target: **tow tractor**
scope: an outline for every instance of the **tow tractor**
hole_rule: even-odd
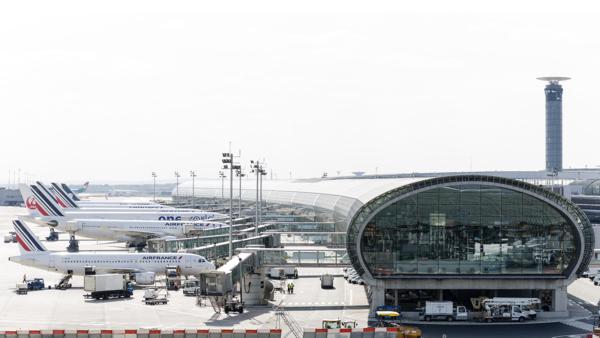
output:
[[[34,279],[26,281],[27,289],[30,291],[42,290],[45,289],[45,285],[44,280],[43,278],[34,278]]]
[[[233,298],[232,300],[228,301],[225,302],[224,308],[224,312],[227,314],[230,312],[234,312],[243,313],[245,304],[244,302],[237,299],[238,298]]]

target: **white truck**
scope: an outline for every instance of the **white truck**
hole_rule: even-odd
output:
[[[85,298],[103,299],[105,300],[109,298],[128,298],[132,296],[133,292],[133,285],[126,277],[126,275],[118,274],[97,274],[92,275],[84,275],[84,290],[91,293],[84,295]]]
[[[332,274],[321,274],[320,278],[321,286],[322,289],[330,288],[328,289],[334,288],[334,278]]]
[[[433,320],[445,320],[449,321],[458,320],[468,320],[468,313],[465,306],[458,306],[457,305],[455,309],[453,302],[449,301],[426,301],[424,309],[420,312],[419,317],[420,320],[430,321]]]
[[[484,306],[483,313],[480,320],[487,322],[498,321],[517,321],[522,322],[528,319],[528,314],[523,313],[520,306],[507,304],[502,305],[498,305]]]
[[[183,294],[187,296],[196,296],[200,290],[199,281],[199,280],[195,278],[192,278],[184,281]]]
[[[298,271],[296,268],[292,266],[293,267],[275,267],[271,268],[269,272],[269,276],[272,278],[277,278],[281,279],[286,278],[298,278]]]
[[[534,309],[538,309],[541,304],[541,300],[538,298],[500,297],[496,297],[489,299],[485,299],[482,303],[483,307],[502,306],[513,305],[519,307],[523,315],[525,315],[525,319],[532,319],[532,320],[537,318],[537,313]]]

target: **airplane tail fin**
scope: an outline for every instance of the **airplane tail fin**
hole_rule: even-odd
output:
[[[83,185],[81,189],[80,190],[81,193],[85,192],[86,191],[87,191],[89,185],[89,181],[86,181]]]
[[[45,252],[48,250],[46,248],[33,233],[26,224],[19,220],[13,220],[13,226],[16,232],[16,236],[19,247],[21,254],[25,254],[35,252]]]
[[[29,213],[31,217],[64,216],[62,212],[57,208],[53,208],[51,203],[47,203],[45,198],[37,186],[31,185],[22,184],[19,186],[22,198]]]
[[[64,191],[75,201],[80,201],[80,200],[77,195],[73,192],[67,184],[63,183],[61,183],[63,190]]]
[[[63,208],[79,208],[79,207],[73,199],[56,183],[51,183],[51,188],[55,194],[56,200]]]
[[[37,185],[32,185],[25,189],[27,194],[27,198],[24,202],[34,217],[35,216],[53,216],[64,217],[61,207],[57,204],[52,195],[48,190],[41,182],[37,182]],[[32,212],[31,211],[37,211],[37,215],[36,212]],[[24,200],[26,196],[24,194]]]

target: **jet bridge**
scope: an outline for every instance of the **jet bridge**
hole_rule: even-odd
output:
[[[225,264],[215,271],[203,272],[200,275],[200,291],[198,295],[198,304],[201,304],[203,299],[208,300],[215,311],[219,313],[225,308],[226,304],[230,304],[235,301],[240,304],[257,305],[266,305],[268,300],[272,300],[272,293],[273,287],[265,275],[258,270],[259,264],[257,255],[253,252],[240,252]]]

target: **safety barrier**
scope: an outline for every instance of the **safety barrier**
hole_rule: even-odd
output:
[[[387,328],[379,328],[368,327],[364,328],[354,328],[326,329],[316,328],[318,329],[304,329],[303,338],[327,338],[340,337],[363,338],[397,338],[399,332],[403,332],[398,328],[393,327]],[[416,331],[413,336],[409,332],[405,332],[404,337],[420,337],[420,331]]]
[[[12,330],[0,331],[0,338],[281,338],[281,329],[174,329],[170,330],[164,329],[126,329],[116,330],[104,329],[86,330],[82,329],[60,330],[55,329],[53,330]]]

